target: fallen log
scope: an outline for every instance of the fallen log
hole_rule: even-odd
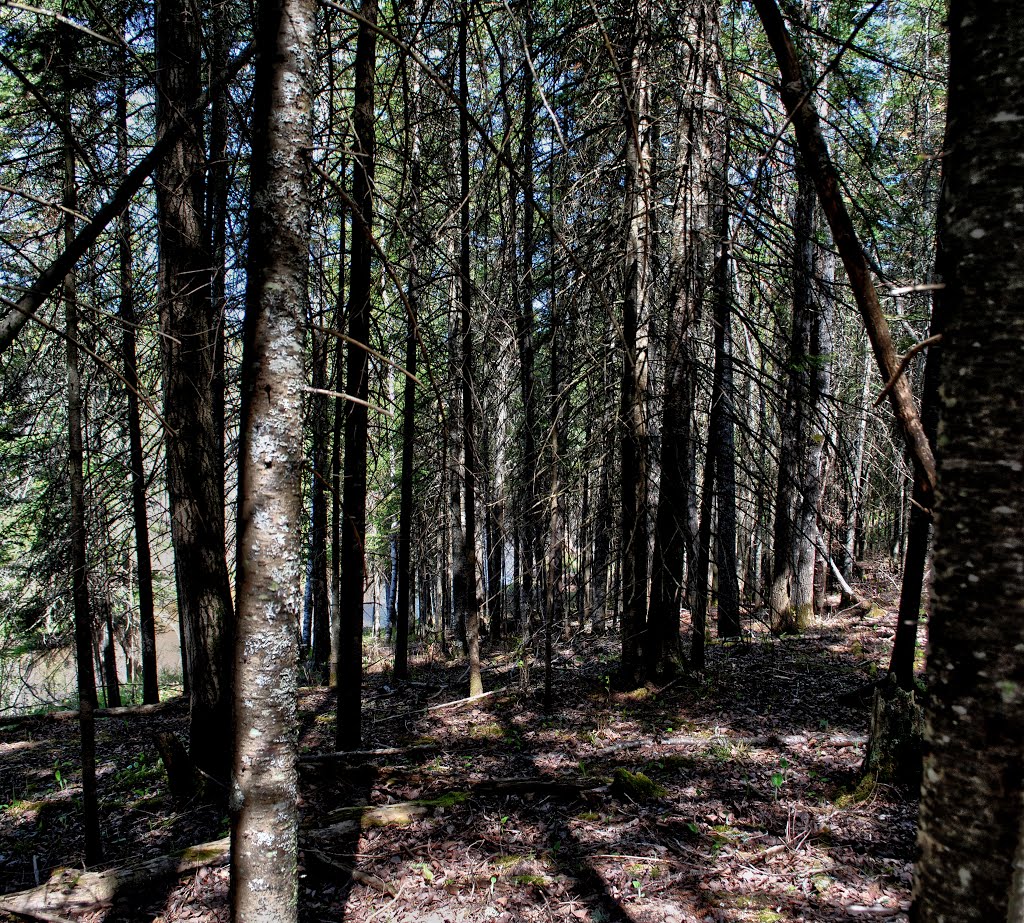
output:
[[[23,891],[0,896],[0,909],[19,915],[42,920],[52,920],[57,913],[79,913],[111,905],[117,897],[145,889],[155,881],[172,877],[207,866],[226,862],[229,855],[229,838],[225,838],[191,847],[172,854],[154,858],[133,866],[90,872],[71,869],[56,869],[45,884]]]
[[[0,910],[50,923],[64,923],[61,914],[77,914],[112,905],[116,899],[144,890],[155,882],[208,866],[222,864],[229,859],[230,840],[226,837],[127,867],[87,872],[69,869],[57,869],[44,885],[0,896]],[[573,798],[602,787],[602,780],[568,780],[537,778],[496,778],[473,783],[466,791],[449,792],[434,798],[380,805],[357,805],[336,810],[327,815],[328,825],[302,832],[301,839],[307,843],[319,843],[374,827],[405,825],[466,802],[473,794],[493,796],[530,794]],[[311,846],[305,852],[350,875],[352,879],[386,893],[392,893],[388,884],[367,874],[341,865]]]
[[[93,709],[93,718],[128,718],[158,714],[173,707],[180,702],[180,696],[153,704]],[[79,713],[77,709],[63,709],[58,711],[44,712],[0,717],[0,724],[9,729],[42,721],[78,721]]]
[[[393,747],[364,750],[343,751],[315,754],[303,754],[298,757],[299,766],[308,766],[324,764],[359,762],[380,757],[403,756],[409,757],[435,751],[441,748],[439,744],[420,744],[407,747]]]

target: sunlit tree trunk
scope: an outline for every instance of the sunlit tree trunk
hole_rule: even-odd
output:
[[[310,395],[310,423],[312,447],[310,473],[311,525],[309,543],[311,626],[310,660],[318,677],[326,669],[330,655],[330,614],[328,572],[328,508],[327,493],[329,473],[329,397],[321,392],[328,390],[328,352],[327,337],[317,329],[323,325],[323,310],[314,314],[309,336],[311,346],[312,384],[315,392]]]
[[[813,578],[817,539],[817,503],[821,493],[820,464],[823,437],[819,424],[822,395],[817,367],[822,361],[816,349],[821,329],[821,314],[814,291],[815,253],[815,191],[809,174],[798,161],[797,174],[798,186],[794,209],[792,314],[785,403],[781,415],[781,441],[776,508],[773,575],[770,602],[773,630],[778,633],[803,631],[813,613]]]
[[[297,633],[302,597],[301,516],[303,329],[308,274],[310,109],[315,6],[307,0],[263,0],[260,5],[257,39],[260,49],[254,91],[253,147],[239,457],[237,589],[239,604],[235,653],[234,744],[230,795],[232,918],[237,923],[291,923],[298,916]]]

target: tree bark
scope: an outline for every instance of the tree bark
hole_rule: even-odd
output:
[[[358,749],[361,739],[363,600],[366,581],[365,541],[368,422],[368,352],[371,319],[373,194],[375,158],[374,98],[375,90],[377,0],[363,0],[357,40],[353,117],[354,149],[352,198],[355,205],[350,276],[346,393],[357,400],[345,402],[344,481],[341,546],[340,643],[336,741],[338,750]]]
[[[301,517],[303,325],[308,273],[312,50],[317,10],[311,0],[261,0],[258,24],[259,59],[254,90],[254,124],[239,456],[237,587],[239,606],[235,651],[234,746],[230,796],[232,919],[241,923],[288,923],[298,916],[297,642],[296,627],[301,609]]]
[[[311,523],[309,551],[310,562],[311,632],[310,660],[316,675],[322,675],[327,666],[331,651],[328,570],[328,525],[327,492],[330,474],[329,447],[330,440],[329,397],[322,393],[312,393],[310,397],[312,451],[310,477]],[[326,391],[328,379],[328,352],[326,336],[318,330],[324,320],[321,310],[310,327],[312,378],[313,389]]]
[[[722,108],[717,2],[692,3],[681,24],[690,54],[686,65],[676,146],[675,201],[670,252],[672,310],[666,331],[665,372],[660,461],[661,473],[651,571],[651,596],[648,614],[646,663],[648,672],[665,676],[677,671],[683,662],[680,634],[680,615],[686,589],[686,563],[696,544],[689,517],[692,485],[690,448],[696,383],[695,334],[714,256],[707,243],[714,232],[710,199],[716,179],[716,153]]]
[[[200,25],[193,7],[181,0],[165,0],[156,7],[156,52],[161,85],[157,98],[157,134],[173,133],[179,138],[155,172],[158,214],[160,311],[164,388],[164,415],[169,428],[165,441],[172,538],[178,572],[179,602],[187,638],[191,696],[189,750],[198,768],[220,782],[228,781],[231,739],[224,732],[231,722],[232,604],[226,558],[222,443],[214,418],[215,336],[217,325],[210,303],[210,256],[204,218],[204,179],[205,157],[201,142],[202,119],[195,114],[197,101],[202,97]]]
[[[781,438],[774,538],[774,562],[770,603],[772,628],[775,633],[799,633],[805,629],[813,610],[813,581],[817,527],[817,503],[820,492],[819,470],[822,439],[817,426],[821,398],[814,371],[821,360],[814,349],[822,321],[814,293],[815,241],[815,195],[810,176],[798,160],[797,174],[798,187],[794,212],[792,316],[785,404],[781,414]]]
[[[81,386],[79,369],[77,287],[75,273],[69,270],[63,284],[67,340],[66,352],[68,417],[70,510],[72,583],[79,711],[80,748],[82,768],[83,818],[86,864],[94,864],[102,858],[95,762],[95,727],[93,713],[98,704],[92,654],[92,619],[89,600],[85,492],[83,468],[84,459]],[[65,249],[74,239],[74,213],[77,209],[76,161],[72,147],[65,138],[63,192]],[[70,68],[70,53],[66,42],[62,42],[64,66]],[[70,118],[70,91],[65,87],[65,115]]]
[[[950,79],[944,185],[939,225],[949,311],[943,345],[944,380],[938,439],[940,466],[934,565],[933,613],[930,622],[924,767],[912,920],[916,923],[1021,920],[1020,877],[1013,874],[1024,814],[1024,785],[1020,756],[1024,749],[1024,484],[1020,433],[1024,430],[1024,315],[1019,308],[1024,278],[1024,212],[1008,204],[1024,201],[1024,73],[1018,65],[1024,51],[1024,21],[1016,4],[954,0],[950,5]]]
[[[540,547],[541,528],[537,481],[539,460],[537,445],[538,419],[535,365],[535,320],[534,303],[536,283],[534,275],[535,243],[535,192],[534,177],[536,112],[535,99],[535,78],[533,69],[528,63],[523,69],[523,138],[521,151],[523,187],[522,246],[522,270],[515,322],[519,364],[520,397],[522,402],[520,488],[522,499],[520,556],[521,598],[527,603],[521,619],[524,626],[524,637],[534,614],[531,609],[535,596],[535,568],[541,560]],[[535,54],[535,17],[532,0],[525,0],[523,13],[525,54]]]
[[[137,367],[136,334],[137,316],[135,310],[131,210],[126,206],[118,219],[120,290],[119,313],[122,324],[122,358],[126,383],[127,416],[129,439],[129,455],[139,603],[139,622],[144,704],[153,704],[159,701],[152,571],[149,541],[148,518],[141,422],[138,393],[139,383]],[[116,103],[118,172],[122,184],[128,174],[127,89],[128,54],[123,48],[119,59],[118,88]]]
[[[642,651],[645,642],[648,598],[648,423],[647,419],[649,299],[651,285],[653,217],[651,87],[650,77],[651,13],[649,0],[639,0],[633,13],[625,86],[624,110],[626,154],[625,209],[627,225],[622,316],[622,368],[620,397],[622,526],[621,573],[623,602],[621,672],[624,685],[636,684],[643,676]]]
[[[467,42],[469,10],[467,0],[461,0],[458,41],[459,51],[459,85],[460,111],[459,134],[460,166],[460,311],[463,461],[464,517],[463,553],[465,572],[465,596],[466,640],[469,662],[469,696],[480,695],[483,691],[480,657],[480,601],[477,592],[476,524],[475,495],[478,472],[475,444],[475,418],[473,376],[472,288],[470,241],[470,176],[468,106],[469,100],[468,79]]]

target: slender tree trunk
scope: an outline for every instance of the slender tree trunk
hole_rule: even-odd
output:
[[[817,408],[812,380],[812,367],[817,360],[812,350],[813,329],[817,321],[813,290],[814,266],[814,223],[815,195],[809,174],[797,163],[798,188],[794,212],[793,270],[793,305],[785,405],[782,412],[781,439],[775,526],[774,563],[770,604],[773,631],[777,633],[799,632],[803,630],[813,609],[813,569],[816,528],[816,500],[811,482],[817,475],[810,473],[820,455],[820,442],[815,455],[814,426]]]
[[[1024,318],[1019,306],[1024,274],[1024,212],[1008,204],[1024,201],[1024,175],[1020,155],[1024,142],[1024,73],[1018,64],[1024,54],[1024,24],[1017,3],[953,0],[950,6],[950,84],[944,164],[945,180],[939,223],[948,316],[943,338],[943,367],[951,370],[942,386],[938,512],[932,616],[929,625],[928,682],[930,693],[925,719],[925,753],[912,919],[915,923],[1024,920],[1020,866],[1024,791],[1021,763],[1024,741],[1024,485],[1020,432],[1024,431]]]
[[[609,580],[609,563],[611,559],[612,534],[614,529],[614,517],[611,493],[615,448],[615,429],[611,412],[607,412],[609,418],[603,422],[605,433],[602,439],[602,452],[599,475],[597,509],[595,514],[594,547],[592,574],[594,589],[593,605],[590,614],[592,629],[595,634],[603,634],[606,629]]]
[[[469,696],[483,693],[480,657],[480,604],[476,584],[476,528],[475,495],[478,472],[475,447],[475,420],[473,374],[472,288],[470,255],[470,176],[468,106],[469,100],[468,81],[467,38],[469,11],[467,0],[461,0],[459,30],[459,83],[460,111],[459,139],[460,157],[460,304],[462,407],[464,514],[464,546],[466,631],[470,673]]]
[[[715,494],[717,510],[717,536],[716,549],[719,584],[718,596],[717,635],[722,638],[738,637],[741,633],[739,606],[738,568],[736,552],[736,494],[731,327],[731,303],[729,279],[731,262],[726,243],[729,237],[728,213],[723,204],[720,237],[722,248],[716,265],[715,304],[715,366],[713,375],[711,427],[714,431],[715,461]]]
[[[187,116],[202,95],[200,25],[193,7],[179,0],[166,0],[157,5],[156,52],[161,85],[157,98],[157,134],[181,133],[178,141],[156,171],[160,263],[159,278],[164,384],[164,415],[169,427],[166,437],[167,482],[172,524],[171,531],[178,571],[179,602],[186,631],[191,694],[190,755],[197,767],[217,781],[228,781],[231,739],[224,732],[231,722],[232,602],[226,561],[222,443],[215,418],[216,320],[210,306],[210,257],[204,218],[204,154],[201,143],[202,118]]]
[[[406,319],[406,339],[405,374],[403,382],[402,448],[397,573],[398,586],[397,591],[394,657],[394,676],[396,680],[407,680],[409,676],[408,655],[410,626],[413,620],[413,579],[412,546],[414,463],[416,431],[416,375],[417,369],[418,263],[417,259],[422,176],[419,128],[414,116],[409,129],[410,191],[409,213],[412,226],[411,259],[407,283],[408,313]],[[410,97],[411,115],[418,113],[419,70],[415,64]]]
[[[210,102],[206,189],[206,211],[205,220],[210,258],[210,316],[213,323],[214,376],[210,384],[215,448],[219,451],[218,466],[223,474],[225,469],[226,303],[228,206],[230,191],[228,151],[229,129],[228,115],[232,103],[227,83],[216,82],[211,85],[209,95]],[[210,25],[208,42],[210,70],[215,74],[228,65],[232,39],[227,13],[231,5],[222,1],[210,5]]]
[[[102,616],[103,636],[103,672],[105,679],[106,699],[106,708],[122,707],[121,688],[117,668],[114,621],[113,623],[112,580],[110,561],[111,538],[108,517],[104,499],[96,498],[94,502],[97,511],[98,527],[102,558],[102,576],[99,587],[95,588]],[[101,425],[96,424],[94,428],[96,443],[101,446],[103,437]]]
[[[89,601],[86,520],[85,512],[84,459],[81,391],[78,346],[77,284],[73,270],[65,278],[63,287],[67,340],[68,424],[69,452],[69,481],[71,504],[71,554],[79,715],[80,746],[82,770],[83,812],[86,864],[94,864],[102,858],[96,778],[94,709],[98,705],[92,655],[92,620]],[[65,139],[63,204],[65,209],[65,248],[74,238],[74,214],[78,208],[75,158],[71,144]],[[70,121],[70,100],[65,89],[65,118]],[[63,58],[67,67],[70,55],[65,44]]]
[[[559,324],[558,305],[552,288],[550,310],[551,329],[549,398],[551,409],[551,419],[549,433],[550,446],[549,517],[546,563],[546,598],[544,627],[545,669],[544,692],[544,708],[549,714],[554,706],[553,694],[552,635],[561,611],[561,587],[563,576],[562,560],[565,528],[561,503],[560,452],[560,440],[562,405],[560,393],[559,366]]]
[[[650,0],[640,0],[636,8],[630,47],[625,108],[626,142],[626,179],[625,212],[628,220],[621,332],[623,353],[620,417],[621,422],[622,568],[622,597],[623,601],[621,670],[623,683],[631,686],[641,679],[643,668],[641,657],[646,633],[648,565],[648,334],[652,247],[652,212],[651,88],[648,70],[651,39]]]
[[[355,156],[353,167],[353,201],[355,205],[350,278],[346,393],[357,400],[345,403],[345,457],[341,554],[341,592],[340,601],[341,639],[337,709],[337,749],[359,749],[361,738],[361,712],[363,601],[366,583],[365,551],[368,419],[368,383],[369,363],[365,347],[369,345],[371,316],[373,192],[375,157],[374,101],[375,89],[377,0],[363,0],[357,38],[353,119]]]
[[[331,652],[328,570],[328,527],[327,488],[330,475],[328,450],[329,446],[329,398],[321,393],[314,393],[310,395],[311,411],[312,449],[310,487],[311,510],[310,553],[311,628],[312,632],[311,661],[317,675],[322,676],[327,666]],[[328,351],[326,337],[317,330],[323,324],[323,312],[319,311],[310,327],[312,375],[312,388],[322,391],[326,390],[328,381],[327,355]]]
[[[697,533],[694,574],[694,603],[691,617],[692,627],[690,656],[692,670],[699,672],[704,670],[707,629],[707,619],[711,595],[710,552],[712,533],[716,452],[709,446],[705,461],[700,504],[700,523]]]
[[[398,554],[398,592],[396,616],[394,675],[396,680],[408,680],[408,646],[410,625],[412,620],[412,589],[411,544],[413,508],[413,468],[415,437],[415,377],[417,366],[417,348],[414,320],[411,316],[407,321],[405,376],[403,392],[402,466]],[[410,305],[415,309],[417,304],[411,283],[409,289]]]
[[[332,687],[337,688],[339,681],[339,661],[341,646],[341,530],[342,504],[342,439],[345,405],[344,398],[335,397],[333,409],[331,455],[331,565],[332,603],[330,629],[330,659],[328,680]],[[339,219],[338,289],[334,324],[335,330],[343,330],[345,325],[344,270],[346,252],[345,241],[345,219],[343,213]],[[334,390],[339,393],[342,388],[345,345],[340,336],[335,343],[334,368]]]
[[[315,7],[309,0],[260,0],[257,40],[260,49],[254,91],[254,125],[239,457],[238,564],[238,622],[235,652],[234,743],[230,804],[232,813],[231,844],[232,919],[238,923],[294,923],[298,916],[297,627],[302,601],[300,527],[303,512],[300,485],[303,449],[302,401],[304,304],[308,294],[310,108]]]
[[[126,207],[118,220],[120,291],[119,312],[122,325],[122,358],[126,383],[127,415],[131,474],[132,507],[138,584],[140,641],[144,704],[153,704],[159,701],[152,571],[149,541],[146,483],[138,393],[139,385],[137,366],[136,337],[137,316],[135,310],[131,218],[130,209]],[[122,49],[119,61],[118,90],[116,102],[118,171],[122,181],[128,172],[127,104],[127,50]]]
[[[899,687],[907,691],[914,689],[914,667],[918,629],[931,529],[931,518],[923,507],[924,495],[916,483],[913,488],[898,618],[889,669]],[[939,387],[941,379],[941,344],[937,343],[929,348],[925,366],[921,409],[923,425],[931,443],[935,445],[938,423]],[[947,309],[945,295],[939,291],[934,299],[930,336],[941,335],[944,329]],[[938,262],[940,275],[944,275],[941,252]]]
[[[531,607],[535,598],[535,568],[541,560],[540,547],[541,529],[537,482],[539,461],[537,445],[538,416],[535,377],[535,322],[534,301],[536,285],[534,263],[536,253],[535,232],[535,192],[534,177],[536,109],[535,104],[535,79],[533,68],[527,64],[523,69],[523,137],[522,148],[523,204],[522,231],[522,272],[515,324],[519,361],[519,379],[523,413],[521,428],[522,449],[520,475],[520,487],[522,498],[520,557],[521,595],[527,606],[520,623],[528,626],[532,618]],[[535,53],[535,18],[532,0],[525,0],[523,13],[525,52],[531,56]]]
[[[844,540],[844,561],[842,569],[844,578],[848,581],[853,581],[856,566],[858,546],[857,536],[862,530],[864,489],[863,476],[865,449],[867,438],[868,403],[870,392],[871,374],[871,355],[865,354],[864,361],[863,383],[853,453],[854,463],[850,487],[850,503]]]

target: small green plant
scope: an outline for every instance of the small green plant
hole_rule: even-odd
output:
[[[770,780],[773,790],[775,800],[778,800],[781,788],[786,783],[787,771],[789,767],[789,762],[784,757],[779,760],[779,769],[773,773]]]
[[[58,787],[62,792],[67,790],[68,784],[62,770],[67,768],[67,764],[59,758],[57,758],[54,765],[54,777]]]
[[[423,862],[411,863],[411,869],[415,871],[419,871],[423,879],[428,883],[433,881],[435,876],[429,863]]]
[[[642,898],[642,883],[639,879],[635,878],[631,880],[631,885],[636,891],[638,899]]]
[[[139,797],[148,794],[153,785],[163,774],[163,764],[159,756],[154,757],[142,750],[125,766],[118,770],[115,775],[115,781],[117,785]]]

